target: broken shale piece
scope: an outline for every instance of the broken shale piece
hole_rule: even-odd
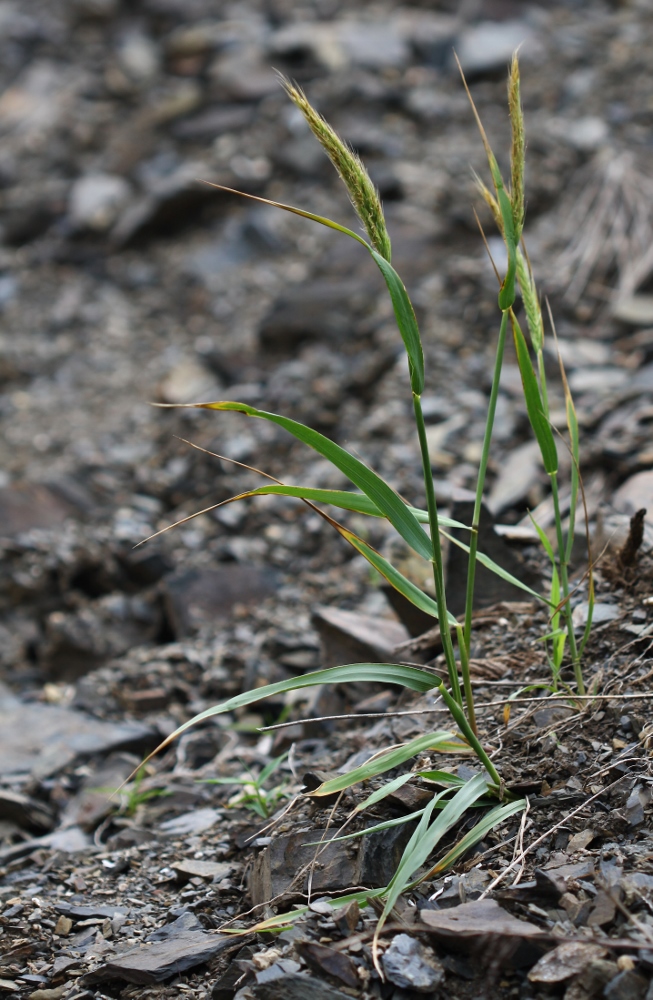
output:
[[[134,984],[154,984],[163,982],[186,970],[205,963],[227,948],[233,946],[233,937],[224,935],[220,936],[206,933],[195,915],[190,913],[184,913],[178,919],[154,932],[147,940],[148,947],[139,946],[114,956],[105,964],[84,978],[84,986],[108,979],[121,979]]]

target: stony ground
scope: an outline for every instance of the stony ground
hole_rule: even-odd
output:
[[[0,422],[0,992],[42,1000],[164,996],[409,1000],[419,995],[632,1000],[653,996],[653,836],[651,832],[650,699],[653,569],[649,529],[633,566],[622,566],[617,555],[635,511],[652,506],[653,226],[651,159],[653,13],[647,0],[531,4],[500,0],[344,4],[336,0],[183,0],[8,0],[0,4]],[[397,906],[381,940],[380,976],[372,961],[373,908],[329,910],[322,897],[388,883],[406,841],[406,825],[315,851],[314,842],[334,835],[368,791],[350,790],[337,804],[307,797],[324,773],[351,769],[379,749],[449,724],[437,699],[368,685],[270,701],[186,732],[118,795],[110,796],[159,742],[190,716],[245,689],[344,662],[400,660],[442,668],[438,640],[401,606],[393,609],[368,568],[318,517],[293,500],[261,498],[211,510],[139,548],[136,542],[176,521],[262,483],[259,475],[227,459],[312,487],[344,487],[342,476],[272,425],[234,415],[154,408],[150,404],[233,398],[304,420],[365,458],[411,502],[423,504],[405,361],[378,274],[360,246],[308,222],[201,184],[207,180],[357,224],[331,167],[279,87],[275,69],[293,77],[366,162],[384,198],[396,266],[415,300],[426,352],[428,438],[439,503],[464,521],[479,454],[497,329],[496,282],[473,215],[476,207],[498,263],[503,252],[474,188],[470,167],[483,174],[484,152],[451,55],[457,50],[492,143],[505,165],[510,134],[505,103],[505,65],[520,43],[528,144],[527,240],[542,292],[549,296],[581,427],[584,483],[597,569],[597,621],[584,661],[598,698],[573,704],[542,702],[539,689],[524,692],[506,716],[505,699],[524,685],[546,680],[546,615],[521,592],[481,577],[472,665],[483,737],[508,788],[529,798],[529,811],[492,832],[444,877],[430,878]],[[529,432],[514,355],[509,352],[502,381],[488,486],[485,548],[536,588],[546,588],[546,567],[529,530],[529,508],[549,528],[548,486]],[[417,778],[347,828],[406,815],[430,799],[434,785]],[[419,583],[426,582],[385,525],[346,519]],[[308,915],[277,938],[247,932],[255,921],[309,902]],[[578,536],[573,603],[580,628],[587,599],[585,539]],[[552,342],[547,357],[554,422],[565,406]],[[470,775],[470,759],[430,754],[418,764]],[[448,557],[448,585],[456,613],[465,570],[453,551]],[[282,756],[258,792],[255,776]]]

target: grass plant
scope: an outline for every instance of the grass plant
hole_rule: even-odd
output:
[[[263,819],[268,819],[276,809],[281,802],[289,797],[287,786],[288,782],[282,780],[270,788],[265,787],[267,781],[274,773],[288,756],[287,751],[270,761],[258,774],[253,773],[247,766],[243,764],[243,774],[239,777],[229,777],[209,779],[202,779],[202,784],[229,785],[238,786],[241,790],[233,795],[226,804],[231,808],[244,808],[253,812]]]
[[[525,801],[511,797],[479,734],[469,668],[476,565],[481,563],[544,602],[551,613],[552,685],[557,688],[566,647],[573,667],[577,694],[585,692],[580,664],[582,645],[576,642],[571,618],[569,566],[580,483],[578,468],[578,427],[566,379],[567,421],[572,458],[571,505],[566,538],[559,495],[557,440],[551,424],[543,355],[544,324],[534,279],[522,240],[525,208],[524,177],[525,139],[520,97],[519,63],[515,55],[509,72],[508,98],[511,125],[510,184],[508,189],[472,101],[472,107],[487,155],[493,190],[478,182],[505,241],[507,256],[505,274],[499,278],[499,332],[471,525],[465,527],[442,516],[437,506],[421,399],[426,382],[423,348],[414,309],[402,280],[391,264],[391,247],[381,203],[363,164],[311,105],[302,91],[286,81],[284,87],[337,169],[368,239],[332,220],[289,205],[255,198],[330,228],[358,242],[371,254],[385,282],[408,360],[409,385],[422,464],[425,506],[412,507],[382,478],[353,454],[312,428],[287,417],[231,400],[192,405],[213,412],[232,411],[276,424],[329,461],[348,478],[355,490],[323,490],[274,482],[224,501],[273,494],[299,498],[321,516],[403,596],[439,622],[448,680],[446,684],[429,670],[402,664],[359,663],[333,667],[247,691],[197,715],[176,730],[162,747],[188,728],[215,715],[231,712],[270,696],[315,685],[369,681],[403,686],[418,692],[438,692],[451,715],[451,728],[427,733],[407,743],[381,751],[363,765],[318,787],[312,794],[317,799],[403,767],[422,752],[473,753],[482,769],[468,782],[440,776],[440,788],[425,808],[411,818],[418,823],[392,881],[385,888],[351,896],[363,902],[377,896],[383,901],[381,925],[403,891],[448,868],[491,829],[525,807]],[[478,551],[478,532],[504,353],[509,331],[513,336],[528,416],[550,481],[555,512],[556,532],[554,540],[539,532],[553,568],[550,596],[542,598]],[[388,520],[407,546],[431,564],[435,599],[419,588],[368,543],[317,504]],[[468,552],[467,600],[461,622],[448,610],[441,540],[451,526],[469,530],[469,544],[450,538]],[[476,825],[434,863],[432,857],[444,837],[471,806],[492,807]],[[415,775],[406,770],[366,799],[362,809]],[[519,288],[531,341],[530,349],[514,311]],[[282,926],[292,918],[285,914],[257,926],[261,930]]]

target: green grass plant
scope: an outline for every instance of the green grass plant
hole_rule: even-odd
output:
[[[408,360],[410,393],[423,474],[424,507],[410,506],[393,487],[357,457],[307,424],[236,401],[219,401],[192,405],[212,412],[234,412],[273,423],[322,456],[347,477],[355,490],[320,490],[305,486],[289,486],[277,481],[225,501],[274,494],[299,498],[329,523],[393,588],[439,623],[447,672],[447,684],[429,670],[402,664],[358,663],[325,669],[247,691],[197,715],[176,730],[161,747],[192,726],[215,715],[231,712],[270,696],[311,686],[365,681],[403,686],[417,692],[438,692],[451,715],[451,728],[427,733],[398,747],[387,748],[353,771],[326,782],[311,794],[318,799],[404,767],[424,752],[472,753],[482,768],[469,782],[440,776],[443,787],[413,819],[418,822],[394,878],[386,888],[349,897],[364,901],[376,897],[383,899],[382,923],[403,891],[450,866],[491,829],[525,807],[525,800],[511,798],[479,734],[469,667],[476,565],[481,563],[544,602],[551,613],[550,643],[554,690],[557,686],[566,647],[574,670],[577,694],[584,691],[580,659],[583,643],[576,643],[571,618],[569,568],[580,482],[578,466],[578,425],[563,371],[571,458],[571,506],[567,538],[564,534],[559,493],[557,436],[551,425],[543,356],[544,324],[534,279],[522,240],[525,208],[524,167],[525,145],[517,56],[509,69],[508,100],[512,134],[509,189],[506,185],[472,101],[487,156],[493,190],[478,182],[506,243],[507,262],[498,293],[500,325],[471,525],[465,527],[442,516],[437,505],[421,399],[426,383],[424,355],[416,316],[406,288],[391,262],[391,245],[380,200],[362,162],[322,118],[299,89],[285,80],[284,87],[337,169],[368,239],[335,221],[286,204],[255,198],[327,227],[360,243],[372,257],[385,283]],[[478,533],[504,354],[509,332],[513,338],[524,391],[526,409],[551,485],[557,530],[553,540],[539,531],[553,569],[550,596],[543,598],[497,566],[478,550]],[[407,546],[431,565],[435,598],[418,587],[366,541],[321,508],[320,504],[365,516],[386,518]],[[460,622],[448,610],[441,538],[451,526],[469,530],[469,544],[450,538],[469,553],[465,612]],[[430,860],[442,840],[471,806],[494,804],[493,808],[434,864]],[[408,770],[365,799],[368,805],[411,777]],[[527,343],[515,312],[519,288],[531,342]],[[287,914],[257,926],[263,930],[281,926],[291,918]],[[267,807],[254,796],[251,804],[262,816]]]
[[[283,779],[275,785],[270,788],[265,787],[267,781],[277,770],[281,764],[288,756],[288,751],[273,759],[257,774],[243,764],[243,775],[236,777],[228,777],[208,779],[202,779],[202,784],[221,785],[225,786],[232,785],[242,789],[231,797],[228,802],[229,808],[243,808],[251,811],[263,819],[268,819],[273,813],[281,802],[289,797],[288,782]]]

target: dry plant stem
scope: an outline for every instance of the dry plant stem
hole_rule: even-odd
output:
[[[462,707],[462,698],[447,609],[437,506],[424,419],[420,397],[413,392],[413,404],[421,454],[433,555],[432,564],[439,624],[443,643],[443,648],[454,699]],[[470,697],[468,704],[470,711],[470,722],[473,717],[473,701]],[[476,732],[475,721],[471,727]]]
[[[585,808],[593,801],[620,783],[624,779],[620,778],[601,789],[597,792],[544,833],[534,841],[526,848],[499,874],[481,895],[479,899],[483,899],[500,884],[509,873],[509,872],[522,863],[526,856],[536,847]]]

